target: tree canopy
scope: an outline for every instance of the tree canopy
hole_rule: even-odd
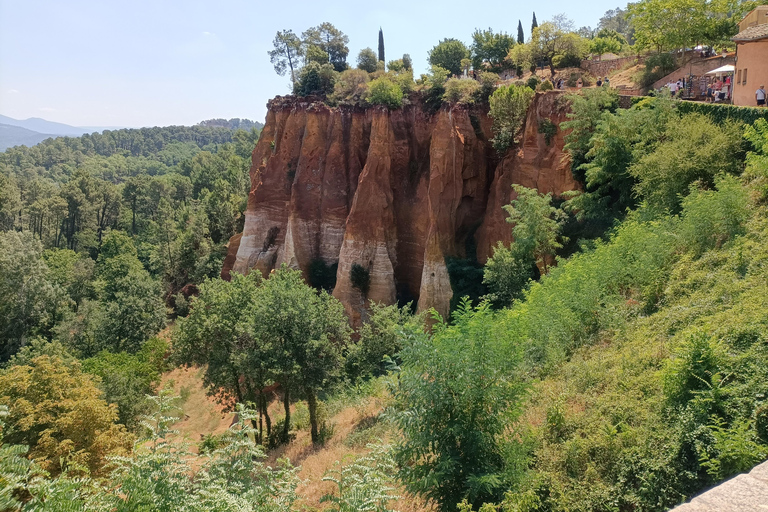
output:
[[[460,41],[456,39],[444,39],[429,51],[429,63],[433,66],[438,66],[447,70],[452,74],[459,75],[462,71],[461,60],[469,58],[470,53],[467,47]]]

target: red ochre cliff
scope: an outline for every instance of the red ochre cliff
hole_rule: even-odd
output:
[[[232,238],[221,276],[228,279],[231,271],[245,273],[256,268],[265,275],[283,263],[307,273],[312,260],[320,258],[328,265],[339,263],[334,294],[345,306],[353,324],[358,324],[369,300],[390,304],[400,300],[416,300],[420,311],[432,307],[446,316],[452,295],[445,257],[465,257],[467,237],[475,237],[478,259],[485,263],[497,241],[511,242],[511,230],[502,207],[515,197],[510,185],[519,184],[557,195],[578,187],[571,174],[561,129],[547,145],[538,128],[540,120],[549,119],[556,125],[565,120],[566,111],[557,100],[560,92],[538,93],[530,106],[519,143],[500,159],[490,144],[492,123],[485,108],[446,107],[431,115],[417,102],[392,112],[383,107],[359,108],[333,108],[307,98],[278,97],[269,102],[266,123],[252,156],[251,185],[243,233]],[[370,271],[370,287],[365,295],[351,283],[350,272],[355,262]]]

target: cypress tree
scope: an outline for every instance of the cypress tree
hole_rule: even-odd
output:
[[[384,43],[383,32],[381,28],[380,28],[379,32],[378,47],[378,60],[384,62],[385,62],[385,56]]]
[[[534,11],[533,15],[531,32],[533,32],[534,29],[538,27],[538,24],[535,13]]]
[[[524,35],[522,25],[520,19],[519,22],[517,32],[517,43],[520,44],[524,44]]]

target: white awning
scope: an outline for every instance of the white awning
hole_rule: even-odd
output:
[[[707,75],[712,74],[717,74],[734,72],[735,70],[735,66],[733,65],[725,65],[710,71],[706,73]]]

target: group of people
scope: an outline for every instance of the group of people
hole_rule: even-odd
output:
[[[672,97],[683,97],[684,93],[690,86],[690,78],[681,77],[676,81],[671,80],[663,87],[668,89]]]
[[[731,99],[732,86],[732,77],[729,73],[725,78],[719,77],[712,78],[702,77],[700,80],[700,94],[704,97],[706,102],[717,102],[729,100]]]
[[[608,87],[610,86],[610,79],[606,76],[603,78],[598,77],[596,82],[596,86],[599,87],[603,86]],[[566,82],[562,77],[555,82],[552,82],[555,88],[559,90],[564,90],[566,86]],[[583,87],[583,81],[581,77],[579,77],[576,82],[576,87],[580,89]]]

